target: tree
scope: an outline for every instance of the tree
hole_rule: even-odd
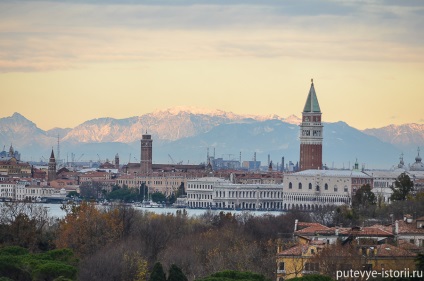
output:
[[[56,280],[60,277],[65,278],[68,280],[75,280],[77,272],[76,266],[77,262],[72,252],[68,249],[52,250],[44,253],[36,254],[32,254],[26,249],[19,247],[13,246],[0,249],[0,276],[6,277],[12,280]]]
[[[187,277],[185,275],[179,267],[174,264],[172,264],[169,270],[168,277],[167,281],[188,281]]]
[[[375,195],[371,190],[371,186],[368,184],[361,186],[359,190],[358,189],[352,199],[352,205],[355,207],[360,207],[365,208],[371,205],[375,205],[377,200]]]
[[[262,275],[250,272],[235,271],[229,270],[225,270],[227,271],[218,272],[204,278],[198,279],[195,281],[236,281],[234,280],[253,281],[269,281],[269,279],[267,279]]]
[[[41,205],[22,202],[5,202],[0,205],[0,244],[9,245],[15,245],[25,247],[31,250],[47,250],[51,248],[51,236],[53,232],[53,219],[49,217],[47,209]]]
[[[160,262],[156,262],[152,270],[149,281],[166,281],[166,275],[163,268],[162,264]]]
[[[166,197],[163,193],[159,192],[155,192],[151,194],[151,197],[152,201],[159,203],[166,201]]]
[[[72,191],[68,193],[66,197],[70,198],[75,197],[79,197],[79,193],[75,191]]]
[[[97,208],[95,204],[83,202],[79,206],[71,205],[65,205],[64,208],[68,214],[64,218],[59,221],[59,226],[56,241],[56,246],[64,248],[72,248],[77,256],[82,257],[95,253],[100,247],[117,240],[124,235],[122,214],[117,208],[106,211],[102,211]]]
[[[393,193],[391,196],[391,200],[394,201],[402,201],[406,200],[407,196],[413,191],[414,184],[409,177],[405,172],[400,175],[399,176],[394,183],[394,186],[389,187],[392,189]]]
[[[416,259],[416,265],[417,263],[416,270],[424,271],[424,253],[419,253]]]
[[[331,281],[335,280],[330,277],[322,275],[316,274],[310,274],[312,275],[307,275],[302,277],[298,277],[290,279],[290,281]]]

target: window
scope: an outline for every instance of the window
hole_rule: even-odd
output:
[[[309,183],[309,189],[312,189],[312,183]]]
[[[334,187],[334,192],[337,192],[338,190],[337,186]]]
[[[289,189],[292,189],[292,182],[290,182],[289,185]]]
[[[299,183],[298,188],[301,189],[302,189],[302,183]]]
[[[325,190],[328,190],[328,184],[326,182],[325,186]]]
[[[279,268],[277,269],[281,270],[285,270],[285,266],[284,262],[280,262],[279,264]]]

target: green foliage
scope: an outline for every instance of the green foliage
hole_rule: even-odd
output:
[[[416,262],[417,266],[416,269],[422,271],[424,271],[424,253],[420,253],[417,255]]]
[[[331,281],[335,280],[327,276],[315,274],[310,274],[312,275],[307,275],[302,277],[298,277],[290,279],[287,280],[294,281]]]
[[[361,207],[359,206],[365,207],[376,204],[376,198],[375,194],[371,191],[371,186],[368,184],[362,186],[359,190],[358,189],[352,199],[352,205],[356,207]]]
[[[167,281],[188,281],[187,277],[185,275],[179,267],[174,264],[172,264],[169,270],[168,277]]]
[[[151,194],[151,198],[153,202],[160,203],[164,202],[166,201],[166,197],[163,193],[159,192],[155,192]]]
[[[267,279],[262,275],[250,272],[232,271],[228,270],[226,271],[218,272],[211,275],[211,276],[195,280],[198,281],[230,281],[234,280],[251,281],[267,281],[270,279]]]
[[[141,197],[139,193],[139,190],[134,188],[129,188],[125,186],[124,187],[116,189],[106,195],[107,200],[119,200],[124,202],[139,201],[141,200]]]
[[[76,278],[77,271],[75,267],[65,264],[57,262],[52,261],[49,261],[38,264],[32,271],[32,275],[35,280],[53,280],[60,277],[64,277],[73,280]]]
[[[150,277],[149,281],[166,281],[166,276],[162,265],[160,262],[156,262],[154,266],[150,275]]]
[[[413,190],[414,185],[410,178],[406,173],[402,173],[396,180],[391,188],[393,192],[391,196],[391,200],[394,201],[402,201],[406,200],[407,197]]]
[[[8,246],[10,247],[0,248],[0,256],[10,255],[14,256],[25,255],[29,253],[28,249],[23,248],[18,246]]]
[[[14,280],[54,280],[61,277],[70,280],[75,280],[76,278],[77,270],[75,266],[77,261],[73,256],[72,251],[65,249],[53,250],[45,253],[37,254],[30,254],[26,249],[14,246],[2,248],[0,251],[0,276]]]
[[[79,197],[79,193],[75,191],[72,191],[68,193],[66,197],[70,198],[75,197]]]

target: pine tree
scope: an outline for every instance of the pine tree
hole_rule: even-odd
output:
[[[406,200],[407,196],[414,190],[414,184],[406,173],[402,173],[396,180],[391,188],[393,192],[391,196],[391,200],[394,201],[401,201]]]
[[[166,276],[162,265],[160,262],[156,262],[154,266],[150,275],[150,277],[149,281],[166,281]]]
[[[167,281],[188,281],[187,277],[185,275],[179,267],[174,264],[172,264],[169,270],[168,278]]]

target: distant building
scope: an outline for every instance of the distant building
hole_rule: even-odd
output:
[[[302,113],[302,122],[300,125],[300,160],[299,165],[300,171],[314,169],[323,169],[322,158],[323,127],[321,120],[321,115],[322,115],[314,87],[313,80],[312,80],[310,89],[304,109]]]
[[[187,190],[186,188],[187,196],[187,201],[188,207],[195,208],[211,208],[216,206],[213,201],[213,197],[214,189],[218,186],[225,183],[229,183],[229,181],[224,179],[213,177],[203,177],[205,178],[193,179],[187,181]]]
[[[149,136],[146,131],[146,134],[142,134],[141,145],[140,168],[140,171],[141,175],[147,175],[151,173],[152,171],[152,145],[153,141],[150,134]]]
[[[410,171],[424,171],[424,164],[422,163],[422,159],[419,153],[420,153],[420,149],[418,147],[417,151],[417,155],[415,159],[415,163],[413,163],[410,167]]]
[[[299,172],[284,175],[284,193],[283,200],[285,209],[315,210],[321,206],[326,205],[336,205],[351,204],[352,196],[360,186],[368,184],[372,187],[373,181],[371,176],[359,171],[333,170],[307,170]]]
[[[238,184],[224,183],[222,184],[213,186],[213,206],[214,206],[220,209],[227,209],[225,208],[244,210],[283,210],[283,184]]]
[[[48,170],[48,181],[52,181],[56,179],[56,163],[54,153],[52,148],[50,159],[49,157]]]
[[[17,159],[13,157],[6,160],[4,160],[0,161],[0,175],[6,175],[12,177],[12,176],[17,177],[30,177],[31,175],[31,167],[29,163],[24,163],[17,160]]]
[[[243,161],[242,166],[242,168],[247,169],[249,171],[255,171],[259,170],[259,169],[261,165],[261,161]]]

